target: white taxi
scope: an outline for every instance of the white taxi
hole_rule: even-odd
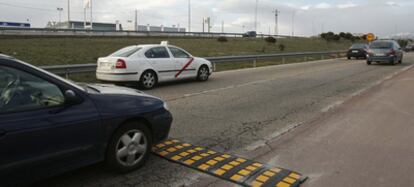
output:
[[[182,79],[194,78],[200,81],[207,81],[213,71],[212,67],[212,63],[205,59],[197,57],[194,57],[186,51],[176,46],[168,45],[168,42],[162,42],[161,44],[151,45],[140,45],[125,47],[106,57],[98,58],[96,75],[98,80],[117,83],[128,82],[137,82],[142,89],[151,89],[160,82],[170,81]]]

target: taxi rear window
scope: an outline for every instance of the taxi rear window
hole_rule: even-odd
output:
[[[117,51],[114,53],[108,56],[113,57],[129,57],[134,54],[140,50],[141,50],[141,48],[136,46],[129,46],[131,47],[126,47]]]

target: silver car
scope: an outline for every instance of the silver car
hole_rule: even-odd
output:
[[[372,62],[385,62],[394,65],[398,62],[398,63],[402,63],[403,57],[403,53],[402,49],[398,43],[396,41],[392,40],[377,40],[379,41],[375,41],[370,44],[368,53],[367,58],[367,65],[371,65]]]

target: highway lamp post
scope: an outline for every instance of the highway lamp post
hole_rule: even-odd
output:
[[[135,28],[134,29],[137,33],[138,29],[138,11],[136,8],[135,13],[135,22],[134,26]]]
[[[71,21],[70,14],[70,0],[67,0],[67,6],[68,20],[69,25],[70,23],[70,19]]]
[[[275,31],[274,32],[276,36],[279,34],[278,31],[279,30],[278,25],[278,18],[280,11],[276,9],[276,10],[272,12],[275,13]]]
[[[294,36],[295,32],[295,16],[296,12],[297,11],[293,10],[292,15],[292,38]]]
[[[204,34],[205,30],[205,19],[203,17],[202,26],[202,31]]]
[[[188,32],[191,32],[191,0],[188,0]]]
[[[257,32],[258,22],[258,6],[259,0],[256,0],[255,9],[254,27],[256,32]]]
[[[58,7],[57,10],[59,13],[59,22],[58,22],[60,26],[61,22],[61,16],[63,9],[63,8]]]

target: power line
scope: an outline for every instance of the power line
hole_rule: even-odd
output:
[[[43,11],[47,11],[51,12],[56,10],[53,9],[39,8],[35,7],[31,7],[27,6],[17,5],[6,3],[0,2],[0,5],[12,7],[19,8],[29,9],[34,10]]]
[[[53,9],[33,7],[20,5],[6,3],[0,2],[0,5],[12,7],[17,8],[21,8],[34,10],[41,11],[55,12],[56,10],[57,9]],[[109,14],[114,13],[113,11],[94,11],[94,14]],[[83,12],[81,11],[71,11],[71,13],[79,14],[83,14]],[[127,13],[123,11],[122,12],[118,12],[116,13],[126,14],[128,14]]]

